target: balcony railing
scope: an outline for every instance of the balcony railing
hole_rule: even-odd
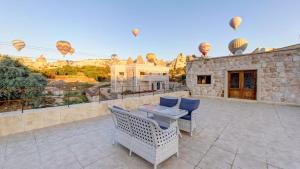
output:
[[[59,87],[55,87],[51,86],[44,89],[33,87],[29,87],[20,89],[12,88],[6,88],[0,89],[0,112],[21,111],[23,114],[23,110],[50,107],[65,106],[69,107],[69,105],[73,104],[93,102],[99,102],[107,100],[120,99],[131,97],[138,97],[146,95],[153,95],[171,92],[176,91],[180,91],[187,90],[186,86],[178,86],[170,88],[165,88],[164,84],[158,90],[152,87],[146,87],[145,85],[129,86],[119,86],[119,90],[115,93],[111,93],[111,86],[87,86],[89,87],[61,85]],[[33,96],[28,92],[35,92],[37,91],[40,93]],[[6,97],[7,93],[11,93],[12,96]]]

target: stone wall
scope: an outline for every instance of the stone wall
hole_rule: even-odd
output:
[[[185,91],[178,91],[180,92],[175,92],[156,95],[152,96],[152,95],[137,97],[104,101],[100,102],[101,103],[96,102],[80,104],[72,105],[69,107],[65,106],[57,107],[26,110],[22,114],[20,111],[14,112],[0,113],[0,136],[37,129],[51,126],[66,123],[77,121],[100,116],[107,115],[110,113],[108,109],[108,105],[118,105],[130,110],[135,109],[144,104],[158,104],[160,96],[164,96],[187,97],[189,92]]]
[[[257,100],[263,102],[279,103],[300,105],[300,47],[295,49],[291,49],[260,53],[256,53],[240,55],[212,58],[206,61],[202,59],[198,59],[188,63],[187,68],[187,84],[193,95],[216,97],[228,97],[228,71],[235,70],[257,70]],[[202,85],[197,83],[197,75],[211,75],[211,84]]]

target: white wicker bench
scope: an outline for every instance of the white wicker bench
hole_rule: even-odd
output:
[[[157,122],[146,117],[140,116],[136,114],[129,113],[123,110],[115,108],[110,108],[113,114],[116,128],[115,140],[121,144],[129,149],[131,155],[131,151],[142,157],[154,165],[154,169],[156,169],[158,164],[169,158],[171,156],[175,154],[178,156],[178,142],[177,123],[171,123],[168,129],[163,129],[159,126]],[[126,141],[130,140],[129,143]],[[129,120],[129,125],[127,124]]]
[[[109,107],[109,108],[113,115],[113,119],[115,126],[115,130],[113,134],[113,144],[116,142],[128,148],[129,149],[131,145],[132,133],[131,127],[129,121],[129,112],[116,107]],[[131,155],[131,150],[130,153]]]

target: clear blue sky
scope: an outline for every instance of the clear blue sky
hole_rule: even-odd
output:
[[[199,55],[198,46],[200,42],[207,41],[213,45],[209,55],[212,57],[221,56],[229,54],[227,46],[230,41],[237,37],[243,37],[249,41],[247,52],[251,52],[257,47],[279,47],[299,43],[300,25],[300,0],[230,0],[222,1],[212,0],[208,1],[200,0],[87,0],[22,0],[2,0],[0,14],[0,42],[9,42],[14,39],[22,39],[29,45],[55,49],[56,40],[69,40],[76,50],[82,52],[66,59],[102,58],[106,58],[115,53],[124,58],[152,52],[156,53],[159,58],[168,59],[176,57],[180,52]],[[0,53],[36,57],[42,53],[49,59],[61,59],[63,58],[56,50],[34,50],[27,48],[18,53],[10,46],[0,45]],[[237,31],[233,31],[227,24],[232,16],[239,16],[243,17],[243,23]],[[136,27],[141,30],[139,38],[134,38],[131,33],[131,29]]]

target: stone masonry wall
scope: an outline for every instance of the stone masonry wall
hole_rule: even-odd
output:
[[[300,48],[294,49],[277,51],[243,55],[212,58],[206,61],[201,59],[196,60],[188,63],[187,68],[187,84],[193,95],[202,96],[223,97],[228,98],[228,71],[235,70],[257,70],[257,100],[263,102],[282,103],[300,105]],[[197,84],[197,75],[211,75],[211,84],[201,85],[203,84]]]
[[[121,99],[103,101],[99,103],[97,102],[78,104],[70,105],[69,107],[65,106],[53,107],[37,109],[25,110],[23,114],[19,111],[13,112],[0,113],[0,137],[6,135],[37,129],[56,125],[66,123],[97,117],[107,115],[111,113],[108,109],[108,106],[116,105],[121,106],[129,110],[133,110],[144,104],[158,104],[160,96],[188,97],[189,93],[186,91],[180,91],[176,92],[154,95],[155,96],[150,95],[138,97],[133,97]]]

